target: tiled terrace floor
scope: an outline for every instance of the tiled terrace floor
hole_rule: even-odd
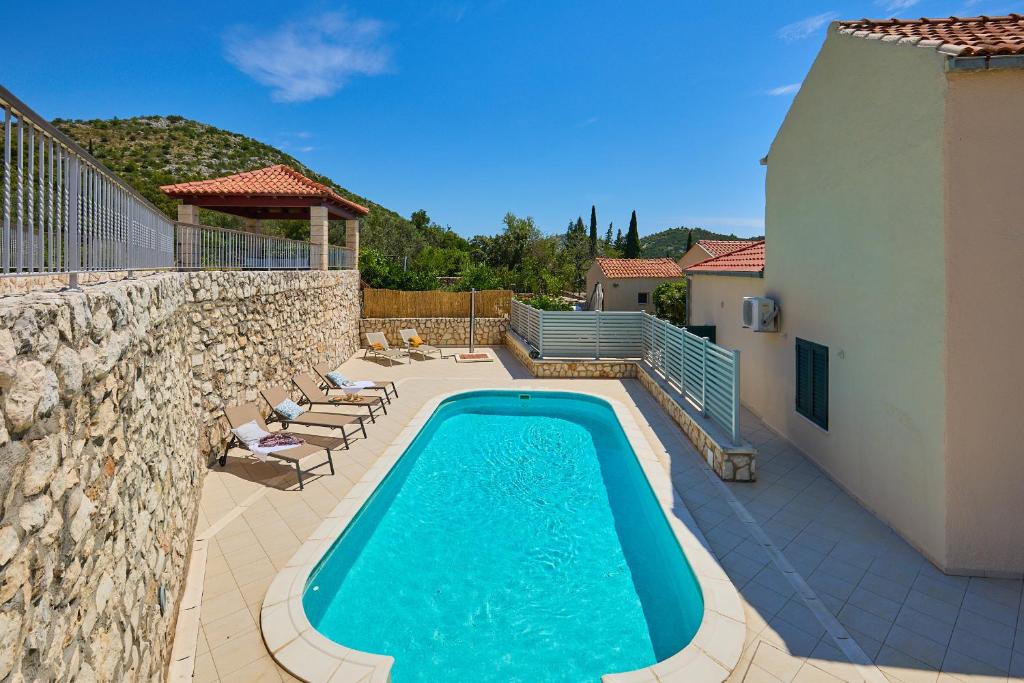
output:
[[[258,623],[261,602],[274,575],[429,398],[443,392],[484,387],[574,388],[617,398],[627,405],[670,472],[677,488],[712,549],[739,589],[747,614],[747,646],[731,681],[779,681],[892,680],[906,683],[1024,679],[1024,622],[1021,615],[1021,581],[946,577],[827,478],[811,462],[750,415],[744,415],[744,433],[761,451],[758,483],[725,485],[714,479],[682,433],[636,380],[540,380],[531,377],[505,349],[495,349],[499,362],[472,364],[437,359],[390,367],[354,358],[343,367],[351,377],[396,380],[401,396],[389,406],[389,415],[368,426],[368,437],[335,454],[337,475],[309,477],[304,491],[297,491],[293,470],[270,463],[264,464],[233,454],[226,468],[212,467],[204,486],[198,531],[217,529],[209,543],[194,678],[199,681],[263,681],[294,680],[274,664],[262,643]],[[814,592],[796,591],[793,580],[757,539],[758,527],[771,541],[775,549]],[[835,640],[822,624],[834,616],[854,638],[855,644]],[[854,666],[845,654],[858,646],[874,664]],[[744,509],[756,524],[741,519]]]

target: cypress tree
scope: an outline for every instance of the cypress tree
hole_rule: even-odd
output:
[[[624,238],[621,229],[620,227],[617,231],[615,239],[614,244],[615,249],[621,251],[624,249]]]
[[[611,247],[613,244],[613,224],[614,223],[610,222],[606,231],[604,239],[604,243],[605,247]]]
[[[693,232],[692,228],[687,230],[687,237],[685,245],[684,253],[688,252],[692,246],[692,242]]]
[[[624,252],[625,258],[635,259],[640,257],[641,249],[639,238],[637,222],[636,211],[634,210],[631,216],[629,228],[625,239]]]
[[[596,206],[592,205],[592,208],[590,220],[590,230],[589,234],[590,250],[591,259],[597,256],[597,248],[598,236],[597,229]]]

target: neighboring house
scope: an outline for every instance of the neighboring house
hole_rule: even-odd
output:
[[[1018,476],[1024,449],[1024,179],[1019,167],[1024,150],[1024,16],[835,22],[766,156],[766,234],[773,245],[766,263],[724,265],[740,252],[688,267],[692,322],[717,326],[718,342],[742,350],[741,394],[746,406],[808,454],[842,486],[879,515],[945,572],[1019,577],[1024,571],[1024,489]],[[741,299],[753,295],[770,297],[780,305],[779,332],[758,334],[741,327]]]
[[[603,310],[612,311],[630,311],[643,310],[654,314],[653,290],[661,283],[682,279],[682,270],[674,260],[668,258],[654,259],[638,259],[606,258],[598,257],[587,272],[587,289],[588,297],[593,297],[595,285],[601,283],[604,295]]]
[[[736,250],[745,248],[755,244],[757,240],[700,240],[680,257],[678,263],[681,269],[685,269],[690,266],[705,260],[724,255]]]

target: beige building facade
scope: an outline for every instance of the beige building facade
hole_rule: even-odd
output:
[[[1015,167],[1024,149],[1024,68],[960,70],[963,65],[935,47],[876,40],[843,32],[834,24],[767,156],[766,205],[767,250],[763,278],[724,273],[691,275],[690,312],[692,323],[716,325],[719,344],[742,350],[742,401],[768,424],[798,445],[839,483],[948,573],[1019,576],[1024,572],[1024,491],[1013,473],[1024,450],[1024,307],[1015,303],[1024,285],[1024,178]],[[827,430],[803,416],[795,409],[797,338],[827,347]],[[778,332],[758,333],[742,328],[741,304],[744,296],[772,297],[780,308]]]
[[[653,314],[655,310],[653,294],[656,287],[666,282],[682,280],[682,271],[676,263],[670,259],[623,259],[597,258],[588,270],[586,282],[588,298],[592,298],[597,284],[601,283],[604,296],[602,310],[611,311],[644,311]]]

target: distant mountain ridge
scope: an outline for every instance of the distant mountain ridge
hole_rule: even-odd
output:
[[[179,116],[141,116],[129,118],[80,120],[54,119],[53,125],[69,136],[172,218],[176,217],[176,201],[166,197],[159,190],[160,185],[212,178],[260,168],[276,164],[284,164],[333,189],[343,196],[368,207],[382,219],[405,220],[399,214],[339,185],[331,179],[315,172],[284,151],[249,137]]]
[[[696,244],[697,240],[752,240],[763,239],[759,236],[751,237],[740,237],[734,234],[718,233],[701,228],[673,227],[651,234],[641,238],[641,255],[645,258],[678,258],[685,252],[688,234],[692,232],[692,244]]]

